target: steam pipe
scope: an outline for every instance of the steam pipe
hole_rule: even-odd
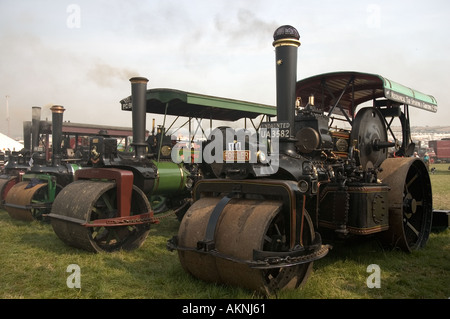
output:
[[[31,153],[36,152],[39,145],[39,135],[40,127],[41,111],[41,107],[35,107],[37,106],[33,107],[32,108],[32,129],[31,135],[32,133],[32,137]]]
[[[52,112],[52,164],[57,165],[61,164],[62,153],[61,150],[62,136],[63,114],[65,110],[63,106],[53,105],[50,109]]]
[[[297,30],[293,27],[289,25],[284,25],[275,30],[273,37],[274,39],[273,44],[276,54],[276,81],[277,103],[277,122],[289,123],[289,137],[285,138],[280,138],[280,152],[291,154],[296,154],[295,147],[295,139],[293,135],[296,99],[297,65],[297,52],[300,45],[300,36]]]
[[[143,77],[134,77],[130,79],[132,90],[132,119],[133,141],[130,145],[133,145],[135,149],[135,158],[142,158],[145,156],[147,144],[145,140],[146,114],[146,97],[147,85],[148,79]]]

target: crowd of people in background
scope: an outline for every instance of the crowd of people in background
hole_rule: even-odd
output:
[[[433,164],[434,162],[435,161],[431,158],[430,157],[428,152],[426,152],[423,157],[423,160],[429,172],[430,170],[430,164]],[[420,158],[420,157],[417,152],[414,152],[414,157]]]

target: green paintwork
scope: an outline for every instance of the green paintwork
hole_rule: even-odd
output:
[[[31,181],[34,179],[36,179],[47,183],[47,201],[45,201],[52,204],[56,196],[56,179],[54,176],[46,174],[35,174],[32,173],[28,174],[24,174],[22,177],[22,181]]]
[[[146,113],[160,114],[216,120],[233,121],[243,118],[254,118],[260,115],[276,116],[276,107],[268,105],[238,100],[200,94],[171,89],[161,88],[163,89],[153,89],[147,90],[147,102]],[[122,105],[122,110],[132,110],[131,96],[120,101]]]
[[[398,102],[416,107],[433,112],[437,112],[437,101],[433,96],[425,94],[383,77],[379,76],[384,82],[384,87],[385,97],[397,102]]]
[[[163,194],[166,195],[174,193],[181,191],[185,188],[187,179],[189,172],[181,164],[177,164],[170,161],[153,161],[153,163],[157,168],[157,176],[155,181],[155,185],[152,191],[152,195],[159,195]]]
[[[380,75],[376,74],[348,71],[326,73],[317,75],[303,79],[297,82],[296,87],[296,94],[305,104],[311,94],[315,96],[316,105],[321,105],[325,111],[330,109],[342,92],[344,92],[339,102],[340,107],[352,113],[357,106],[365,102],[380,98],[386,99],[432,112],[437,112],[437,102],[434,97],[388,79]]]

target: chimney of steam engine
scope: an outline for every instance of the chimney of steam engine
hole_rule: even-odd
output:
[[[62,153],[61,149],[62,137],[63,113],[65,110],[64,106],[54,105],[49,109],[52,111],[52,165],[60,165],[61,163]]]
[[[297,52],[300,45],[300,36],[297,30],[293,27],[289,25],[285,25],[278,28],[274,33],[274,40],[273,44],[276,52],[276,81],[277,103],[277,122],[289,123],[289,133],[291,135],[287,138],[280,138],[280,151],[289,154],[295,154],[295,140],[293,136],[294,120],[295,112],[297,72]]]
[[[133,141],[130,145],[133,145],[135,149],[135,157],[139,159],[145,156],[147,144],[145,140],[146,116],[146,97],[147,85],[148,79],[143,77],[134,77],[130,79],[132,90],[132,119]]]
[[[31,137],[32,125],[31,121],[24,121],[23,124],[23,129],[24,145],[24,149],[29,152],[31,153],[32,149],[31,148]]]
[[[36,107],[32,107],[32,121],[31,136],[32,140],[31,149],[31,153],[36,152],[39,145],[39,135],[40,127],[41,111],[41,107],[38,107],[34,106]]]

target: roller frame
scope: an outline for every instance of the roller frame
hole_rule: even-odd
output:
[[[271,269],[283,267],[288,267],[312,262],[326,256],[331,247],[330,245],[322,245],[321,236],[316,231],[314,242],[306,248],[304,247],[297,247],[287,252],[269,252],[254,250],[253,255],[254,260],[246,260],[219,253],[216,249],[206,250],[201,247],[193,248],[182,247],[178,246],[178,240],[176,236],[169,240],[167,246],[168,250],[194,251],[197,253],[207,254],[227,260],[247,265],[251,268],[258,269]]]
[[[193,192],[193,199],[195,201],[201,198],[202,194],[209,193],[228,194],[221,199],[212,212],[208,222],[204,238],[202,241],[197,242],[197,248],[178,247],[178,240],[177,235],[168,241],[167,248],[170,250],[189,250],[211,255],[235,262],[246,264],[251,268],[266,269],[297,265],[314,261],[323,257],[328,253],[330,246],[326,245],[323,246],[320,235],[316,232],[314,243],[306,247],[296,239],[296,235],[297,201],[300,196],[305,203],[304,195],[301,194],[296,182],[291,181],[269,180],[248,180],[234,181],[222,179],[217,179],[213,180],[202,180],[197,183]],[[289,212],[289,216],[290,252],[274,252],[254,251],[253,260],[242,260],[237,258],[222,254],[215,250],[214,235],[217,223],[222,212],[231,199],[240,196],[240,194],[277,195],[283,197],[283,205],[287,205],[285,211]],[[302,219],[300,232],[303,233],[304,222]],[[302,203],[302,212],[301,216],[304,216],[305,208]]]

